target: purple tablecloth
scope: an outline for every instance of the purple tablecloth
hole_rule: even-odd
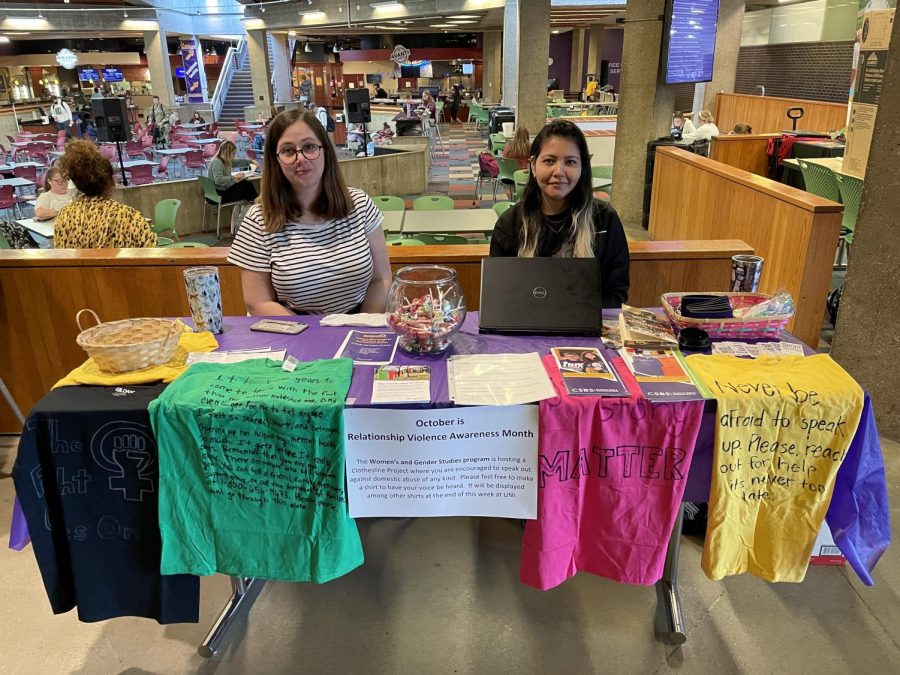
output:
[[[871,571],[890,542],[890,521],[883,458],[869,398],[866,393],[864,410],[857,434],[838,472],[833,498],[826,518],[832,530],[836,543],[864,583],[872,585]],[[431,366],[431,402],[428,407],[448,407],[454,405],[450,399],[447,378],[447,359],[454,354],[538,353],[545,354],[554,346],[600,346],[598,338],[479,335],[477,312],[468,315],[462,329],[453,337],[452,346],[442,354],[431,356],[412,356],[398,349],[393,364],[398,365],[420,365],[424,362]],[[308,324],[309,328],[298,336],[249,331],[249,326],[260,317],[226,317],[223,333],[217,336],[221,351],[267,347],[278,350],[282,349],[301,360],[327,359],[335,356],[350,328],[321,326],[318,316],[305,316],[294,319]],[[716,402],[707,400],[684,495],[684,501],[707,502],[712,465],[716,420]],[[348,406],[370,406],[374,367],[355,367],[347,401]],[[27,543],[27,527],[20,509],[15,503],[9,547],[20,549]],[[351,329],[367,331],[390,330],[358,327]],[[802,344],[792,336],[785,334],[783,339]],[[814,352],[804,345],[808,353]]]

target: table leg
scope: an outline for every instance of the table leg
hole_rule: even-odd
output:
[[[687,638],[680,603],[677,580],[681,535],[684,512],[684,507],[681,505],[669,540],[662,578],[656,585],[658,603],[656,614],[656,631],[658,635],[666,639],[670,644],[677,645],[685,644]]]
[[[248,607],[252,606],[253,599],[247,599],[248,594],[252,590],[259,591],[266,581],[261,579],[238,577],[231,577],[232,587],[232,594],[227,603],[213,625],[204,641],[198,648],[198,653],[205,658],[211,658],[217,651],[239,609],[246,599]]]

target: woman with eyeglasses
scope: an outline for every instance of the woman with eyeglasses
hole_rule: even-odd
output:
[[[502,214],[495,225],[490,245],[490,256],[533,257],[596,258],[601,281],[602,305],[606,308],[619,308],[627,299],[629,284],[629,251],[622,223],[612,207],[593,197],[590,157],[585,137],[577,126],[567,120],[555,120],[544,127],[535,137],[530,150],[530,172],[521,200]]]
[[[58,166],[52,166],[45,175],[45,189],[37,198],[34,204],[34,218],[40,220],[48,220],[56,217],[62,208],[74,200],[74,196],[69,189],[69,181],[63,177]]]
[[[276,115],[266,136],[260,200],[248,210],[227,259],[242,269],[241,275],[244,300],[250,314],[256,316],[369,312],[383,312],[391,275],[385,239],[381,227],[383,216],[368,196],[361,190],[347,187],[341,174],[335,151],[324,128],[312,113],[289,110]]]

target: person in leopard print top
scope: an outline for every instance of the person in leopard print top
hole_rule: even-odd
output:
[[[96,147],[88,141],[76,141],[69,144],[58,165],[63,176],[73,181],[81,196],[61,209],[54,224],[54,248],[108,248],[151,247],[156,245],[156,236],[147,220],[136,209],[112,200],[110,195],[114,185],[113,170],[109,161],[100,155]]]

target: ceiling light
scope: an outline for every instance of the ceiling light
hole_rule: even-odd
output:
[[[474,24],[479,22],[472,20],[459,20],[453,19],[451,20],[447,20],[453,24],[459,25],[466,24]]]
[[[309,53],[311,53],[313,51],[309,42],[307,41],[305,44],[304,48],[304,52]]]
[[[404,9],[403,3],[396,0],[386,0],[388,1],[370,3],[370,7],[374,9],[379,9],[387,11],[397,10]]]
[[[333,47],[333,53],[339,53],[340,51],[340,50],[337,44],[335,43]]]
[[[558,34],[560,31],[557,29],[555,29],[550,32],[553,34]]]
[[[319,10],[312,10],[308,11],[305,11],[297,13],[305,19],[314,19],[321,18],[326,16],[326,12]]]
[[[0,36],[0,43],[4,43],[2,44],[8,43],[10,42],[9,38],[5,36]]]
[[[128,18],[128,14],[126,9],[123,9],[123,18]]]
[[[296,31],[291,30],[287,32],[289,36],[294,36],[296,35]]]
[[[462,14],[464,15],[458,15],[454,18],[459,19],[480,19],[481,17],[477,15],[468,15]]]

